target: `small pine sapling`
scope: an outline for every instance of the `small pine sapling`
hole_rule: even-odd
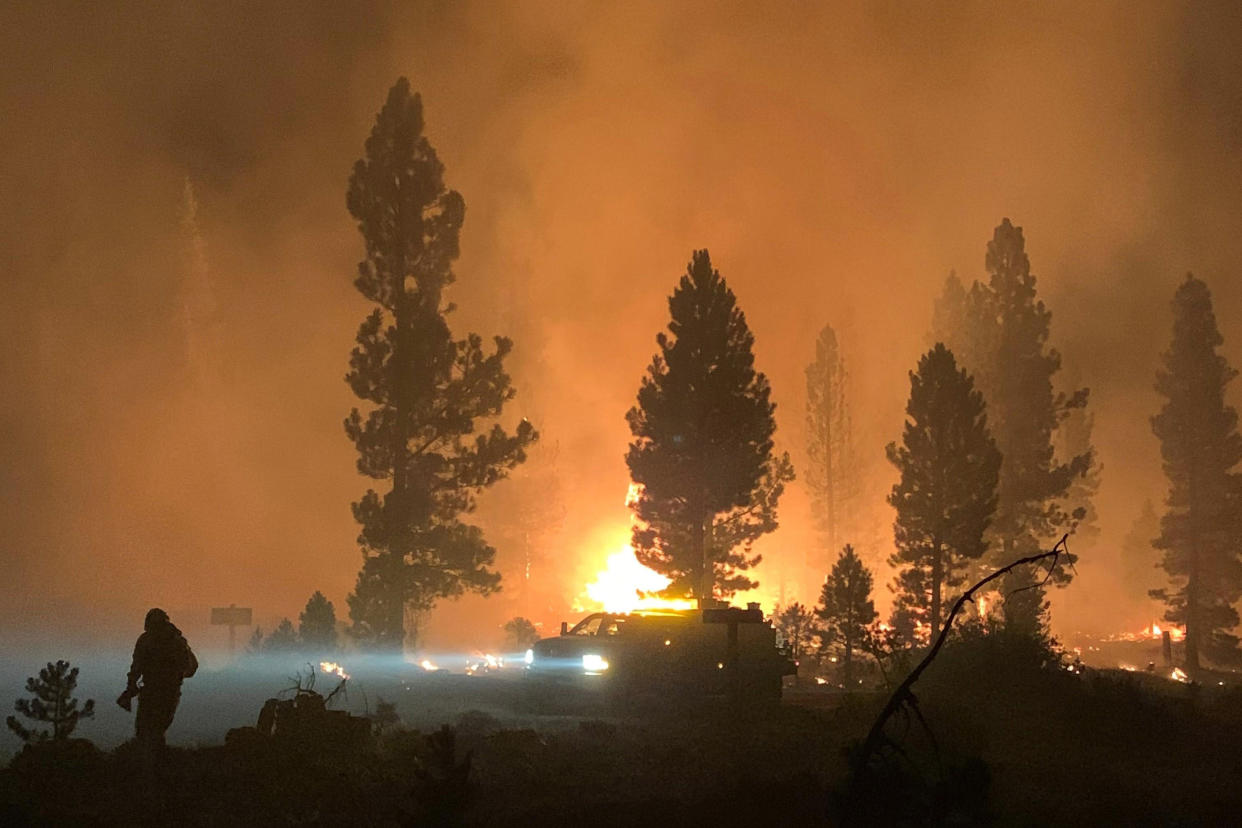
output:
[[[51,739],[57,741],[68,739],[80,719],[94,717],[94,699],[89,700],[79,709],[77,699],[73,697],[80,668],[70,666],[69,661],[59,660],[41,669],[38,677],[27,678],[26,690],[33,698],[18,698],[15,703],[16,711],[31,720],[51,725],[51,731],[25,727],[15,716],[9,715],[5,721],[9,728],[25,742],[42,742]]]

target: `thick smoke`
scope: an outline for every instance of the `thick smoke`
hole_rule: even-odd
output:
[[[362,246],[344,208],[345,181],[389,84],[403,73],[423,95],[430,135],[468,207],[453,329],[514,335],[518,413],[537,421],[565,508],[543,572],[564,606],[626,531],[625,414],[667,314],[665,300],[694,248],[707,247],[745,309],[778,404],[779,446],[802,455],[803,372],[822,324],[837,326],[853,378],[860,449],[873,458],[867,484],[876,526],[889,523],[882,444],[898,436],[909,371],[924,345],[932,301],[949,270],[981,277],[984,243],[1004,215],[1023,227],[1042,294],[1054,312],[1054,341],[1091,391],[1103,478],[1100,539],[1057,604],[1056,627],[1103,626],[1146,612],[1141,600],[1119,594],[1116,549],[1145,498],[1163,497],[1158,451],[1148,425],[1156,360],[1169,335],[1168,298],[1187,269],[1212,286],[1231,362],[1242,365],[1238,288],[1242,38],[1232,5],[1034,4],[874,5],[849,9],[738,3],[696,7],[446,4],[384,6],[267,4],[243,12],[213,3],[115,10],[11,3],[0,14],[0,189],[3,369],[0,540],[9,567],[0,601],[6,631],[110,636],[134,629],[146,605],[167,605],[190,633],[211,604],[253,605],[264,626],[295,612],[316,588],[343,606],[359,562],[348,505],[365,487],[339,423],[353,402],[342,379],[354,330],[367,309],[349,284]],[[802,567],[807,498],[793,486],[780,531],[765,542],[764,597],[814,598]],[[555,605],[523,606],[513,593],[484,610],[486,629],[521,611],[554,622]],[[502,527],[514,495],[500,490],[481,518]],[[198,211],[187,221],[187,179]],[[863,550],[877,564],[887,549]]]

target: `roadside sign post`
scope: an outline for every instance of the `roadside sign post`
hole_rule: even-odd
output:
[[[249,627],[252,622],[252,608],[240,608],[232,603],[229,607],[211,608],[211,625],[227,625],[229,629],[229,649],[230,661],[233,657],[235,649],[235,629],[239,626]]]

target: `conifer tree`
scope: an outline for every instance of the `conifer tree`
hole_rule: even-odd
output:
[[[1032,274],[1021,228],[1004,218],[988,245],[984,263],[989,276],[987,284],[976,281],[968,291],[951,275],[936,308],[933,326],[974,378],[986,401],[991,430],[1002,456],[996,513],[990,532],[994,554],[990,564],[1003,565],[1017,557],[1032,554],[1073,528],[1088,513],[1082,499],[1090,496],[1089,485],[1071,493],[1072,484],[1089,473],[1095,458],[1089,443],[1069,456],[1057,457],[1054,444],[1055,433],[1067,416],[1088,404],[1086,388],[1054,393],[1053,381],[1061,366],[1061,355],[1048,344],[1052,314],[1036,293],[1036,277]],[[1025,567],[1006,580],[1005,591],[1010,595],[1003,607],[1005,621],[1012,628],[1044,633],[1047,621],[1043,589],[1032,580],[1035,574]],[[1061,565],[1054,574],[1053,583],[1067,584],[1073,570]]]
[[[1101,482],[1102,465],[1094,460],[1083,474],[1073,477],[1065,493],[1064,510],[1071,518],[1072,536],[1079,551],[1091,548],[1099,537],[1098,513],[1095,507],[1095,501]],[[1059,462],[1072,462],[1073,458],[1093,453],[1092,438],[1094,427],[1094,413],[1083,406],[1069,410],[1055,435],[1056,453]]]
[[[89,700],[79,709],[77,699],[73,697],[80,668],[70,668],[69,661],[59,660],[41,669],[38,676],[27,678],[26,691],[32,698],[19,698],[15,703],[15,711],[36,722],[51,725],[51,730],[27,728],[14,715],[7,716],[6,725],[25,742],[35,742],[67,739],[82,718],[91,718],[94,714],[94,700]]]
[[[1138,596],[1148,597],[1152,589],[1162,580],[1160,571],[1162,555],[1155,547],[1155,543],[1160,534],[1160,519],[1150,499],[1145,499],[1139,514],[1122,540],[1120,551],[1121,574],[1128,593]]]
[[[336,619],[334,605],[320,591],[316,591],[310,598],[299,618],[298,637],[303,647],[315,652],[329,652],[335,650],[337,645]]]
[[[422,102],[403,77],[391,89],[349,182],[347,205],[365,241],[366,253],[353,284],[374,307],[359,329],[346,380],[356,395],[371,407],[365,413],[354,408],[344,425],[358,452],[357,470],[373,480],[388,482],[387,492],[368,491],[352,506],[365,559],[354,591],[348,598],[353,635],[365,646],[399,651],[405,644],[407,611],[427,612],[437,600],[469,590],[487,594],[499,588],[499,576],[490,568],[495,555],[479,528],[463,522],[461,516],[473,511],[478,493],[503,478],[522,459],[537,433],[524,419],[511,434],[498,424],[479,431],[477,420],[497,417],[515,393],[502,363],[512,347],[508,339],[496,336],[490,351],[477,334],[454,340],[445,317],[454,307],[442,295],[455,278],[452,268],[465,209],[463,198],[444,184],[443,166],[423,133]]]
[[[890,442],[886,455],[902,475],[888,498],[897,513],[894,529],[897,550],[889,562],[900,569],[895,587],[899,604],[934,631],[941,624],[945,589],[960,585],[971,561],[977,561],[988,548],[983,536],[997,507],[996,490],[1001,457],[990,434],[982,396],[965,370],[959,370],[952,353],[940,343],[920,359],[917,372],[910,372],[911,390],[901,446]]]
[[[834,644],[840,648],[844,683],[848,686],[852,685],[854,653],[862,647],[867,635],[867,628],[878,616],[871,596],[873,583],[872,574],[860,559],[851,545],[845,545],[822,587],[819,603],[815,612],[824,625],[823,638],[825,645]]]
[[[250,637],[246,646],[246,652],[250,655],[260,655],[263,651],[264,636],[261,627],[256,626]]]
[[[941,341],[953,353],[959,365],[970,372],[981,392],[986,384],[984,373],[991,364],[997,344],[997,326],[994,319],[988,318],[993,306],[989,286],[976,280],[969,286],[965,286],[955,271],[951,271],[944,282],[941,294],[934,302],[932,324],[928,340],[929,348]]]
[[[1157,547],[1163,551],[1162,565],[1172,586],[1150,592],[1166,606],[1165,620],[1184,625],[1187,669],[1199,669],[1201,655],[1221,664],[1237,660],[1239,639],[1228,631],[1240,623],[1234,605],[1242,595],[1242,490],[1236,466],[1242,459],[1242,439],[1237,430],[1237,411],[1225,402],[1225,387],[1237,374],[1216,350],[1223,342],[1213,310],[1210,293],[1205,283],[1189,275],[1176,292],[1173,302],[1174,319],[1172,343],[1157,374],[1156,389],[1166,402],[1152,421],[1153,431],[1160,441],[1164,472],[1169,484]]]
[[[773,625],[789,649],[790,656],[797,662],[811,651],[815,639],[822,633],[814,612],[803,604],[796,602],[782,608],[777,608],[773,615]]]
[[[264,642],[263,649],[265,653],[285,653],[297,651],[299,642],[296,631],[289,618],[282,618],[277,626]]]
[[[817,571],[826,571],[832,556],[839,548],[838,540],[845,535],[850,522],[849,508],[857,491],[857,485],[846,384],[846,373],[836,334],[830,326],[824,326],[817,339],[815,360],[806,368],[807,410],[807,466],[803,474],[812,495],[813,515],[819,538],[819,554],[816,558]]]
[[[671,578],[668,591],[706,600],[757,584],[743,574],[760,560],[750,547],[759,536],[776,528],[776,508],[785,484],[794,475],[787,456],[773,457],[774,411],[767,378],[754,370],[753,336],[730,288],[712,265],[707,250],[697,250],[669,301],[669,332],[656,335],[659,349],[641,383],[637,403],[626,415],[633,437],[625,460],[639,490],[631,505],[639,521],[632,537],[639,561]]]

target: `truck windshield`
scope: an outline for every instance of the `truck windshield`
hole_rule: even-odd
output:
[[[612,636],[617,635],[620,631],[625,619],[610,616],[602,626],[602,635]]]
[[[569,634],[573,635],[590,636],[594,636],[598,634],[604,615],[596,614],[587,617],[580,622],[571,629]]]
[[[624,618],[602,614],[594,614],[582,620],[569,631],[570,635],[591,636],[616,636],[625,622]]]

